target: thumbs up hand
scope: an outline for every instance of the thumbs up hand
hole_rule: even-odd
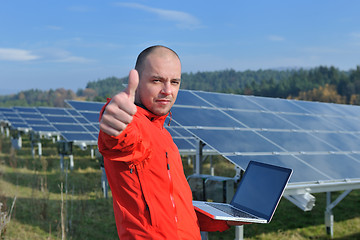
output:
[[[119,93],[113,97],[109,104],[107,105],[105,110],[100,121],[100,129],[109,135],[113,136],[117,136],[126,128],[128,124],[132,121],[133,117],[137,110],[135,103],[134,105],[135,97],[135,92],[139,83],[139,76],[137,71],[133,69],[129,74],[128,86],[124,91]]]

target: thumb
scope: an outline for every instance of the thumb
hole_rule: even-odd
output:
[[[139,82],[139,76],[137,70],[134,69],[130,71],[128,81],[128,85],[126,89],[124,91],[134,103],[135,99],[135,92],[138,86]]]

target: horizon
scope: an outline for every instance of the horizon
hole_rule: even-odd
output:
[[[217,71],[217,72],[233,70],[237,72],[254,71],[265,71],[269,70],[276,71],[289,71],[293,70],[297,71],[302,69],[307,70],[316,69],[314,68],[322,67],[326,67],[328,68],[333,67],[338,70],[341,71],[349,72],[357,69],[342,70],[333,66],[315,66],[312,68],[291,67],[285,68],[267,69],[263,69],[251,70],[247,69],[242,71],[238,71],[233,69],[227,69],[210,71],[206,71],[188,72],[182,72],[182,74],[193,74],[209,72],[213,72]],[[44,89],[40,89],[34,88],[21,90],[17,92],[13,92],[6,94],[2,94],[0,89],[0,97],[3,96],[15,95],[21,92],[24,92],[34,90],[47,91],[60,89],[62,88],[66,90],[72,90],[75,94],[78,90],[82,90],[86,89],[86,85],[90,82],[96,82],[106,80],[106,79],[114,77],[115,76],[110,76],[102,79],[98,79],[93,81],[88,81],[84,87],[83,88],[79,88],[75,90],[73,89],[61,87],[53,89],[54,88]],[[127,78],[127,76],[122,76],[124,77],[117,77],[115,78],[122,79]]]
[[[286,68],[313,68],[321,66],[334,67],[342,71],[354,70],[359,65],[360,45],[360,28],[359,1],[322,0],[314,1],[306,0],[289,2],[284,0],[269,1],[261,0],[249,2],[227,1],[221,3],[213,1],[182,1],[181,3],[164,1],[151,2],[142,0],[131,1],[111,1],[91,2],[83,0],[68,2],[59,2],[14,0],[2,2],[0,10],[0,80],[2,84],[0,88],[0,96],[32,89],[46,90],[62,88],[75,91],[85,88],[87,83],[113,76],[120,78],[126,77],[129,71],[133,68],[137,55],[148,46],[158,44],[166,45],[176,51],[182,60],[182,73],[220,71],[231,69],[236,71],[277,69]]]

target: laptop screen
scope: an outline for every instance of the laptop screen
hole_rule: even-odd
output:
[[[274,210],[277,206],[286,185],[292,172],[291,169],[281,167],[258,162],[251,161],[248,166],[243,177],[240,182],[236,192],[231,202],[231,204],[241,209],[270,221],[272,217]]]

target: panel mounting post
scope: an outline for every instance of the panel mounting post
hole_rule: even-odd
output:
[[[331,192],[327,192],[326,195],[326,202],[327,206],[325,212],[325,222],[326,230],[327,234],[331,236],[332,239],[333,237],[333,231],[334,217],[332,211],[333,208],[342,200],[353,190],[351,189],[344,191],[343,193],[339,195],[335,201],[331,202]]]
[[[327,206],[325,212],[325,220],[326,232],[332,239],[333,237],[333,227],[334,217],[332,212],[332,208],[329,207],[331,203],[331,192],[327,192],[326,195],[326,200]]]
[[[203,151],[203,147],[206,145],[200,140],[199,139],[198,144],[196,151],[196,159],[194,169],[194,173],[197,174],[201,174],[202,172],[202,167]]]

